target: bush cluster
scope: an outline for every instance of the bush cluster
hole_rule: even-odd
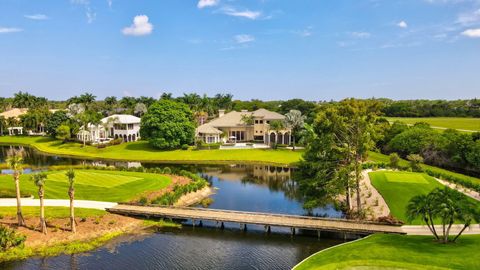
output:
[[[178,175],[186,177],[191,179],[192,181],[185,185],[178,185],[174,187],[172,192],[166,193],[153,200],[152,199],[152,204],[167,205],[172,205],[176,203],[180,198],[182,196],[189,193],[197,191],[207,186],[208,182],[203,178],[194,173],[184,170],[178,171]]]
[[[3,251],[2,252],[14,247],[23,246],[24,243],[26,239],[27,238],[23,235],[17,234],[14,230],[6,227],[2,225],[0,225],[0,251]]]

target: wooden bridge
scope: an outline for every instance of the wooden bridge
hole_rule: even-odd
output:
[[[222,229],[225,222],[239,223],[241,229],[246,230],[246,224],[264,225],[266,231],[270,232],[270,226],[274,226],[291,228],[292,235],[296,229],[301,229],[321,231],[326,231],[363,234],[380,233],[385,233],[404,234],[400,226],[378,223],[326,218],[309,217],[301,216],[277,214],[250,212],[210,209],[183,207],[145,206],[123,205],[118,205],[106,210],[112,213],[133,216],[140,216],[160,218],[183,219],[192,219],[195,227],[195,220],[202,222],[202,220],[215,221]]]

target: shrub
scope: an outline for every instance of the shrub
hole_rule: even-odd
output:
[[[172,172],[173,171],[169,168],[171,167],[165,167],[163,170],[163,174],[171,174]]]
[[[109,141],[109,143],[107,144],[112,145],[118,145],[122,143],[123,141],[123,139],[121,138],[116,138],[116,139]]]
[[[24,243],[26,239],[27,238],[23,235],[17,234],[14,230],[6,227],[2,225],[0,225],[0,249],[1,251],[5,251],[9,249],[14,247],[23,246]]]
[[[181,147],[182,150],[188,150],[189,149],[189,145],[187,144],[183,144]]]
[[[389,166],[394,169],[398,168],[399,166],[400,158],[398,154],[396,153],[391,153],[389,156],[389,162],[390,160]]]
[[[418,172],[422,172],[423,170],[422,166],[420,165],[422,164],[424,160],[420,155],[415,154],[411,154],[407,156],[407,160],[409,160],[410,166],[412,170],[413,171]]]
[[[144,196],[142,196],[139,200],[139,204],[142,205],[146,205],[148,203],[148,199]]]
[[[98,149],[102,149],[107,147],[107,145],[105,144],[98,144],[97,147]]]

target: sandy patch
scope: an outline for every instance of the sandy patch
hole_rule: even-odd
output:
[[[360,182],[360,195],[362,206],[366,213],[366,219],[375,221],[382,217],[386,217],[390,215],[390,210],[387,204],[384,199],[379,192],[375,189],[371,183],[368,173],[373,171],[371,169],[362,171],[362,178]],[[353,210],[356,211],[356,193],[354,190],[352,193],[352,200]]]
[[[182,196],[174,205],[175,206],[191,206],[199,203],[204,199],[214,194],[214,189],[208,186],[202,189],[195,192],[192,192]]]

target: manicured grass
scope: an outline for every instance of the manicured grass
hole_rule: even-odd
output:
[[[410,199],[415,196],[429,193],[431,191],[436,188],[444,188],[444,185],[441,184],[432,177],[422,173],[391,171],[379,171],[375,172],[370,172],[369,176],[373,186],[378,190],[388,205],[393,216],[407,224],[406,212],[406,208]],[[417,219],[412,222],[412,224],[423,224],[421,220]],[[469,198],[468,199],[480,206],[479,202]]]
[[[476,184],[480,184],[480,179],[475,177],[469,176],[454,172],[444,169],[433,166],[422,164],[424,165],[421,165],[424,170],[430,170],[434,172],[452,176],[456,178],[462,179],[463,181],[470,182]],[[380,162],[388,164],[389,162],[389,156],[376,152],[369,152],[368,159],[371,161],[376,162]],[[399,163],[400,166],[408,167],[409,165],[408,161],[401,159]]]
[[[439,183],[433,178],[425,174],[406,172],[398,172],[378,171],[369,173],[372,184],[382,195],[388,205],[393,216],[402,221],[407,223],[407,219],[405,213],[408,202],[414,196],[428,193],[438,187],[442,189],[443,185]],[[412,224],[422,224],[420,220],[415,220]]]
[[[459,238],[457,243],[449,244],[442,244],[432,241],[432,237],[428,236],[410,236],[378,234],[361,240],[332,248],[318,253],[312,256],[294,268],[295,270],[316,269],[328,270],[345,269],[406,269],[410,270],[437,269],[480,269],[480,258],[478,252],[480,249],[480,235],[465,235]]]
[[[424,122],[428,123],[433,127],[445,129],[449,128],[462,130],[469,131],[480,131],[480,118],[465,118],[443,117],[416,118],[389,117],[387,119],[393,122],[398,120],[404,122],[408,124],[414,124],[418,122]]]
[[[47,206],[45,209],[45,218],[65,218],[69,217],[70,211],[69,207],[51,207]],[[78,217],[94,217],[106,215],[106,211],[102,210],[81,208],[75,208],[75,215]],[[22,214],[26,217],[39,217],[39,207],[34,207],[26,206],[22,208]],[[0,216],[5,217],[16,217],[16,207],[0,207]]]
[[[101,149],[91,146],[84,147],[79,143],[65,143],[45,137],[0,136],[0,144],[18,144],[31,146],[42,152],[50,154],[65,156],[70,156],[94,159],[129,160],[159,162],[181,162],[185,163],[189,162],[204,163],[230,163],[234,162],[251,163],[290,164],[300,161],[302,151],[258,149],[218,150],[183,150],[163,151],[152,148],[146,141],[142,141],[122,144]]]
[[[167,176],[150,173],[129,172],[123,171],[91,170],[76,170],[75,187],[75,198],[81,200],[90,200],[116,202],[125,202],[137,197],[143,192],[163,189],[171,183],[171,179]],[[64,171],[53,171],[47,172],[48,176],[45,186],[45,198],[50,199],[68,199],[68,182]],[[21,189],[23,193],[28,193],[37,197],[37,193],[38,189],[30,179],[30,175],[22,175],[20,182]],[[14,192],[14,183],[11,175],[0,175],[0,189]]]

